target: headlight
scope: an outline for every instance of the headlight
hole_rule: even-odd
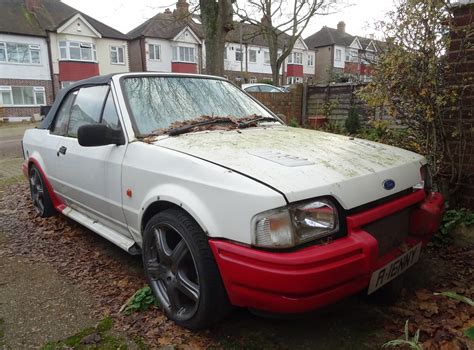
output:
[[[325,198],[291,205],[290,206],[259,214],[253,219],[254,237],[254,244],[258,246],[272,248],[287,248],[331,235],[339,231],[339,226],[338,215],[336,206],[328,199]]]

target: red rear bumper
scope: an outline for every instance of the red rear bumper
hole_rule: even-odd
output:
[[[379,256],[377,240],[371,235],[363,230],[362,226],[411,206],[416,205],[411,215],[410,234],[405,242],[410,246],[422,242],[426,243],[437,230],[444,210],[444,200],[438,192],[426,197],[424,191],[418,191],[375,208],[347,218],[348,233],[346,237],[334,241],[328,244],[311,246],[292,252],[268,252],[221,240],[210,240],[209,242],[222,276],[230,300],[233,305],[281,313],[295,313],[308,311],[334,302],[368,287],[371,273],[400,255],[402,251],[396,248],[383,256]]]

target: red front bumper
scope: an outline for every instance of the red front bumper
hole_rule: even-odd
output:
[[[346,237],[334,241],[328,244],[311,246],[292,252],[268,252],[226,241],[213,239],[209,241],[225,285],[230,300],[233,305],[280,313],[295,313],[308,311],[331,303],[367,288],[371,273],[400,255],[402,251],[397,248],[382,256],[379,256],[377,239],[363,230],[362,226],[411,206],[416,205],[411,215],[410,234],[405,242],[410,246],[422,242],[426,243],[437,230],[444,210],[444,202],[440,193],[433,193],[426,197],[424,191],[420,190],[372,209],[347,218],[348,233]]]

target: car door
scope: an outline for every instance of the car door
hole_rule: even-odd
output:
[[[126,236],[131,237],[126,224],[122,206],[121,180],[122,164],[126,149],[126,145],[109,145],[93,147],[84,147],[78,144],[77,133],[80,126],[89,124],[102,123],[112,128],[122,130],[112,92],[108,85],[93,86],[83,87],[76,92],[76,96],[70,108],[67,130],[58,142],[57,167],[61,184],[58,190],[60,195],[68,206],[98,221],[116,231]]]
[[[54,191],[57,192],[62,184],[58,181],[57,154],[58,144],[62,136],[66,132],[70,108],[75,96],[74,94],[70,94],[64,98],[56,114],[53,130],[42,129],[44,130],[36,129],[37,130],[43,132],[38,135],[38,139],[35,143],[35,148],[41,156],[43,164],[43,170]],[[27,151],[31,151],[33,147],[27,147]]]

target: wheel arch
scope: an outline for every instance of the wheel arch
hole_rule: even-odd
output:
[[[155,215],[159,213],[168,209],[177,209],[181,210],[185,212],[189,215],[189,213],[180,206],[172,202],[163,200],[157,200],[157,201],[150,203],[143,213],[141,220],[140,227],[140,231],[142,235],[149,220]]]
[[[160,197],[154,201],[149,202],[146,206],[143,207],[144,209],[140,219],[140,234],[143,235],[147,222],[155,215],[159,213],[168,209],[178,209],[190,216],[201,228],[206,235],[209,236],[208,226],[204,224],[201,215],[193,210],[192,210],[191,206],[187,205],[180,201],[174,198],[170,198],[166,196]]]

